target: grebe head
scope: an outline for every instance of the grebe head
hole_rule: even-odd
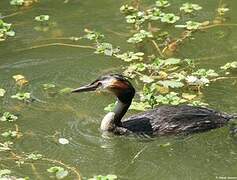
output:
[[[122,125],[121,120],[127,111],[130,105],[135,94],[135,90],[132,85],[124,76],[116,74],[112,74],[108,75],[102,76],[101,77],[97,79],[93,82],[87,85],[80,87],[76,89],[72,90],[72,93],[80,92],[84,92],[100,90],[106,90],[113,93],[117,98],[117,102],[115,108],[113,112],[109,112],[103,119],[101,123],[101,127],[100,127],[102,131],[112,131],[117,127]]]
[[[80,87],[76,89],[72,90],[72,93],[80,92],[84,92],[100,90],[106,90],[113,93],[115,95],[116,95],[119,100],[123,103],[128,104],[126,103],[131,103],[133,96],[134,98],[135,91],[134,87],[132,85],[124,76],[117,74],[112,74],[108,75],[104,75],[97,79],[93,82],[87,85]]]

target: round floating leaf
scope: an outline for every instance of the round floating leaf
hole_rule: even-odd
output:
[[[65,138],[60,138],[59,137],[58,142],[63,145],[69,144],[69,140]]]
[[[6,91],[5,90],[0,88],[0,97],[3,97],[5,95]]]
[[[17,120],[18,118],[18,117],[14,115],[9,112],[4,112],[2,117],[0,117],[0,121],[5,121],[12,122]]]
[[[36,21],[40,22],[44,22],[49,20],[50,16],[48,15],[38,15],[40,16],[36,16],[35,19]]]
[[[31,98],[31,93],[17,93],[16,95],[12,95],[11,98],[16,99],[23,101],[29,101]]]

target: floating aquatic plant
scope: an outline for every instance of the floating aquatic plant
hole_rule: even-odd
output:
[[[18,178],[12,175],[12,171],[8,169],[3,169],[1,170],[0,171],[0,180],[29,180],[29,178],[28,177],[22,178]]]
[[[15,131],[9,130],[10,131],[6,131],[1,134],[1,136],[6,137],[14,138],[17,137],[18,133],[19,132]]]
[[[41,22],[45,22],[49,21],[50,17],[49,15],[41,15],[37,16],[35,18],[34,17],[35,21]]]
[[[195,30],[199,29],[202,24],[202,23],[197,22],[193,21],[187,21],[185,25],[177,25],[174,27],[181,28],[186,28],[188,30]]]
[[[11,0],[10,3],[11,5],[20,6],[24,5],[24,0]]]
[[[98,54],[103,54],[109,56],[111,56],[116,54],[121,50],[117,47],[114,48],[112,44],[104,42],[102,43],[98,43],[96,49],[95,53]]]
[[[21,101],[29,102],[31,98],[31,93],[25,92],[27,93],[17,93],[16,95],[12,95],[11,98],[20,100]]]
[[[237,69],[237,61],[232,61],[234,62],[227,63],[223,66],[220,67],[221,69],[226,70]]]
[[[132,37],[127,40],[127,42],[135,44],[141,42],[146,38],[151,38],[153,37],[152,33],[144,30],[140,30],[140,31],[132,36]]]
[[[181,6],[183,7],[180,7],[180,11],[184,11],[186,13],[194,13],[192,12],[200,10],[203,8],[197,4],[187,3],[185,3]]]
[[[38,160],[42,159],[43,155],[42,157],[42,154],[31,153],[27,155],[26,159],[29,160]]]
[[[10,151],[12,147],[13,143],[14,142],[9,141],[7,141],[3,143],[0,143],[0,152],[5,151]],[[0,175],[0,177],[1,177],[1,176]]]
[[[224,16],[226,12],[227,12],[231,9],[225,7],[221,7],[217,9],[217,11],[220,16]]]
[[[166,13],[168,14],[163,13],[165,14],[162,14],[160,19],[161,21],[162,22],[172,24],[176,22],[180,19],[180,17],[175,15],[176,14],[170,13]]]
[[[0,97],[3,97],[5,95],[6,91],[5,89],[0,88]]]
[[[44,90],[46,90],[51,89],[56,87],[56,85],[51,83],[46,83],[48,84],[44,84],[42,85]]]
[[[136,61],[140,61],[143,60],[144,53],[142,52],[136,52],[138,53],[130,52],[126,52],[126,53],[115,55],[117,58],[121,59],[126,62]]]
[[[4,22],[1,18],[0,21],[0,41],[3,41],[7,39],[7,37],[11,37],[15,36],[15,33],[12,29],[12,24],[11,24]]]
[[[65,138],[60,138],[59,137],[58,142],[63,145],[69,144],[69,140]]]
[[[54,167],[49,167],[51,168],[47,169],[47,172],[54,174],[57,179],[61,179],[65,178],[68,174],[68,171],[61,167],[57,166],[52,166]]]
[[[9,112],[4,112],[2,116],[1,118],[0,116],[0,121],[5,121],[12,122],[17,120],[19,118],[13,114]]]
[[[156,2],[156,6],[162,8],[170,6],[170,5],[169,1],[165,0],[157,0]]]
[[[22,75],[15,75],[14,74],[13,79],[15,79],[17,85],[19,85],[21,87],[27,85],[29,81]]]
[[[116,180],[117,178],[117,176],[112,174],[110,174],[105,176],[101,175],[99,175],[92,177],[94,178],[90,178],[87,180]]]

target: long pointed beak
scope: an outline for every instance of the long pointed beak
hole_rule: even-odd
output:
[[[98,83],[94,83],[92,84],[86,85],[72,90],[71,92],[74,93],[78,92],[82,92],[95,91],[99,86],[99,84]]]

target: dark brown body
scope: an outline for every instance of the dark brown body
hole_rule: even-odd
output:
[[[231,119],[237,118],[237,115],[231,115],[221,112],[216,111],[212,109],[200,107],[196,107],[187,105],[169,106],[162,106],[158,108],[134,115],[124,120],[122,119],[131,104],[133,98],[135,94],[135,90],[131,83],[127,80],[124,76],[116,74],[102,76],[93,82],[87,85],[73,90],[73,93],[77,92],[81,92],[94,91],[97,89],[105,89],[110,91],[117,97],[117,101],[115,109],[111,112],[106,115],[102,121],[101,126],[102,131],[112,132],[119,135],[135,133],[138,134],[159,135],[182,134],[189,134],[199,132],[203,132],[212,129],[219,128],[225,125]]]
[[[211,109],[200,107],[196,107],[185,105],[180,105],[176,106],[162,106],[158,108],[142,113],[137,114],[126,119],[122,121],[122,126],[114,130],[116,134],[143,133],[151,135],[161,135],[182,134],[187,134],[206,131],[212,129],[219,128],[225,125],[230,119],[234,118],[234,116],[225,113],[221,113]]]

